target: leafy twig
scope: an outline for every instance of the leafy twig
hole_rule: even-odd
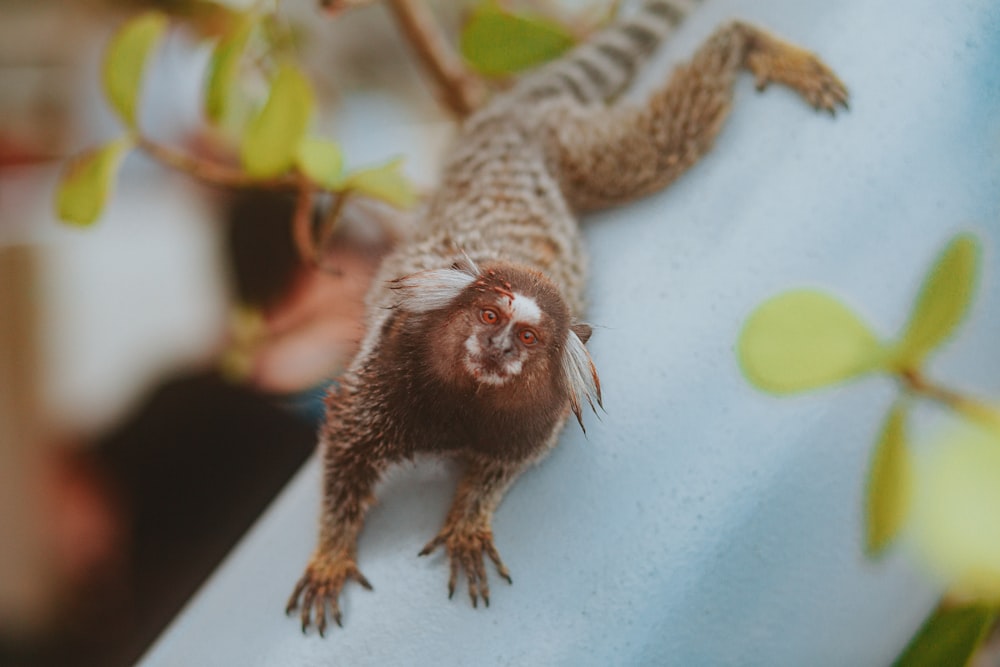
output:
[[[227,187],[242,188],[251,187],[282,190],[293,190],[299,187],[302,179],[294,175],[285,175],[269,179],[256,178],[239,169],[200,158],[155,141],[139,133],[136,137],[136,146],[161,163],[194,176],[208,183]]]

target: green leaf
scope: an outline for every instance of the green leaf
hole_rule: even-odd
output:
[[[558,23],[543,18],[517,14],[506,11],[493,1],[488,1],[479,6],[463,29],[460,38],[460,49],[466,60],[483,75],[502,76],[517,72],[556,58],[574,45],[576,38]]]
[[[303,140],[300,145],[297,160],[297,164],[301,171],[313,181],[324,188],[333,189],[339,188],[343,181],[343,154],[338,144],[332,141],[310,137]]]
[[[978,275],[979,244],[975,237],[965,234],[954,237],[940,254],[925,279],[913,308],[911,318],[896,348],[896,362],[902,368],[918,368],[928,354],[950,336],[963,318],[972,300]]]
[[[342,189],[357,192],[372,198],[378,199],[398,208],[403,209],[413,206],[417,200],[416,194],[411,184],[401,172],[400,167],[403,161],[400,157],[380,166],[355,172],[349,175],[343,184]]]
[[[293,65],[284,65],[277,72],[272,82],[269,97],[262,110],[249,123],[242,140],[241,155],[243,164],[249,174],[261,178],[275,177],[288,171],[295,163],[300,144],[309,126],[314,105],[314,96],[308,79]]]
[[[892,667],[961,667],[968,665],[975,652],[986,636],[997,615],[996,610],[979,606],[969,607],[949,608],[939,607],[925,623]]]
[[[737,353],[742,369],[748,380],[759,388],[775,393],[790,393],[827,385],[865,373],[879,366],[883,359],[882,348],[869,328],[849,309],[833,297],[814,290],[795,290],[778,295],[761,304],[749,317],[739,338]]]
[[[159,41],[168,23],[167,17],[162,12],[152,11],[143,14],[127,22],[113,37],[106,52],[103,64],[103,79],[106,95],[111,105],[129,128],[135,128],[139,94],[148,56]]]
[[[233,86],[239,71],[240,60],[259,17],[252,12],[243,16],[219,41],[214,48],[208,69],[205,96],[205,114],[211,122],[218,123],[226,117]]]
[[[948,586],[949,596],[953,599],[982,602],[995,606],[1000,605],[1000,508],[1000,428],[977,421],[958,419],[949,424],[924,444],[922,454],[915,469],[913,503],[909,524],[912,543],[922,561],[936,578]]]
[[[906,408],[898,402],[891,410],[884,425],[873,454],[866,495],[866,550],[870,557],[876,555],[895,537],[905,520],[909,509],[912,485],[912,468],[906,430]]]
[[[133,146],[132,138],[122,137],[110,143],[83,153],[69,162],[61,178],[58,188],[56,201],[58,217],[67,222],[79,226],[88,226],[94,223],[100,215],[112,191],[119,168],[126,154]]]

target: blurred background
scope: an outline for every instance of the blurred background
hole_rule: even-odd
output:
[[[66,159],[123,132],[100,91],[101,57],[109,37],[126,19],[149,7],[164,9],[174,19],[147,72],[142,96],[141,127],[158,141],[213,160],[233,161],[232,138],[201,119],[203,80],[214,39],[228,29],[232,9],[280,7],[282,41],[308,73],[319,98],[314,130],[341,143],[350,169],[406,155],[406,172],[419,188],[428,189],[455,123],[415,63],[387,9],[377,2],[331,18],[312,0],[0,0],[0,665],[132,665],[241,537],[312,451],[325,388],[349,359],[361,336],[362,297],[381,256],[409,223],[407,216],[372,202],[349,203],[337,231],[321,250],[321,268],[301,263],[289,227],[295,201],[278,193],[212,188],[132,152],[99,223],[88,230],[66,226],[54,216],[55,189]],[[613,0],[511,0],[559,14],[553,4],[581,6],[579,32],[598,23]],[[430,2],[446,31],[454,35],[474,0]],[[976,666],[1000,663],[997,632]]]
[[[69,228],[54,217],[54,191],[67,157],[121,134],[121,126],[103,100],[100,84],[101,54],[112,31],[137,12],[154,5],[176,18],[154,58],[143,88],[141,123],[148,135],[192,153],[230,160],[225,137],[214,135],[201,120],[203,77],[212,42],[229,20],[225,5],[192,1],[0,0],[0,665],[122,665],[134,662],[312,451],[324,386],[345,363],[360,338],[361,299],[378,260],[405,219],[378,205],[350,206],[323,257],[323,271],[300,264],[289,230],[294,201],[279,194],[211,188],[132,153],[103,217],[90,229]],[[280,3],[297,56],[310,74],[319,97],[318,131],[338,138],[354,166],[405,154],[408,173],[427,174],[453,125],[413,66],[385,9],[374,5],[329,21],[312,1]]]

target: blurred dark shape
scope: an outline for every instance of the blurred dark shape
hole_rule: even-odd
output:
[[[300,263],[292,237],[289,223],[295,210],[292,195],[259,191],[247,191],[235,199],[230,210],[231,223],[228,229],[228,239],[235,290],[241,303],[271,309],[290,292]]]
[[[113,525],[111,554],[76,578],[74,590],[67,591],[49,637],[29,646],[4,646],[0,637],[0,665],[106,667],[134,664],[228,553],[315,448],[315,424],[272,397],[222,379],[216,371],[210,370],[169,379],[160,385],[128,420],[87,446],[68,449],[57,464],[58,492],[74,488],[74,498],[86,498]],[[289,229],[293,202],[285,196],[256,192],[237,193],[228,214],[228,256],[238,301],[266,308],[282,302],[300,272]]]

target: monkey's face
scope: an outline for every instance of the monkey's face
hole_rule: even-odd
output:
[[[560,406],[567,400],[582,426],[581,401],[593,405],[601,402],[599,378],[585,346],[592,329],[586,324],[572,323],[568,306],[553,283],[540,272],[500,262],[487,264],[480,269],[467,257],[450,268],[424,271],[398,278],[389,285],[399,294],[396,308],[418,316],[413,331],[420,348],[407,352],[437,379],[462,390],[474,385],[479,396],[502,396],[504,405]],[[496,388],[499,394],[478,392],[478,388]]]
[[[534,297],[525,294],[504,290],[486,290],[470,304],[464,314],[469,328],[463,342],[463,368],[477,383],[495,386],[502,386],[521,376],[542,370],[536,367],[546,362],[548,356],[546,348],[552,342],[548,333],[553,325]]]

